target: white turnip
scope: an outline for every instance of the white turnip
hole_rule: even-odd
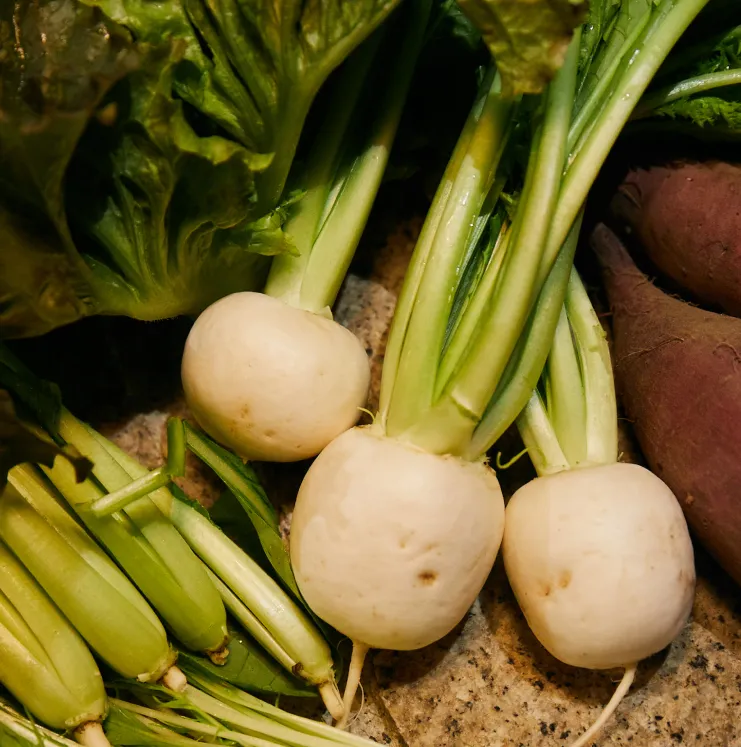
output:
[[[276,255],[262,295],[248,292],[230,295],[210,306],[196,321],[186,344],[182,365],[182,378],[187,402],[204,431],[244,458],[283,462],[316,456],[331,440],[356,423],[367,400],[370,378],[369,363],[363,345],[346,329],[332,320],[331,310],[368,219],[391,151],[425,32],[430,9],[430,0],[415,0],[357,50],[335,76],[305,161],[291,177],[291,186],[303,193],[297,201],[289,195],[283,232],[294,245],[294,252]]]
[[[357,421],[367,397],[370,377],[367,355],[358,339],[348,330],[330,319],[290,305],[264,294],[245,292],[230,295],[213,304],[197,319],[187,339],[182,362],[182,379],[186,398],[195,418],[204,430],[245,459],[292,461],[314,456],[330,441]]]
[[[559,327],[566,334],[556,334],[543,381],[518,419],[518,426],[539,476],[516,492],[506,508],[503,557],[509,582],[533,633],[552,655],[566,664],[593,669],[624,668],[623,679],[600,716],[572,747],[589,745],[630,688],[639,661],[665,648],[679,634],[689,616],[694,596],[695,575],[693,549],[681,508],[670,488],[651,472],[638,465],[617,462],[617,414],[611,365],[605,335],[577,274],[573,270]],[[575,362],[575,371],[562,363],[570,359]],[[557,417],[562,411],[573,413],[573,418]]]
[[[322,618],[356,642],[375,648],[409,650],[427,646],[453,629],[473,603],[491,569],[502,538],[504,518],[503,495],[493,471],[482,463],[470,463],[455,457],[434,455],[384,436],[369,426],[347,431],[326,448],[311,467],[301,487],[294,512],[291,533],[291,560],[299,587],[311,608]]]
[[[629,666],[663,649],[677,636],[687,620],[692,605],[695,577],[692,546],[681,509],[670,489],[649,471],[635,464],[616,463],[562,472],[537,478],[517,491],[507,506],[503,557],[509,581],[531,629],[550,654],[572,666],[600,669]]]

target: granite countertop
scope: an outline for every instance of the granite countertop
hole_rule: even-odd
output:
[[[457,629],[437,644],[413,653],[375,652],[369,656],[363,676],[364,700],[362,709],[350,729],[387,745],[415,747],[566,747],[595,719],[613,691],[620,672],[593,672],[566,667],[547,654],[530,633],[510,590],[499,561],[476,603]],[[708,747],[741,747],[741,609],[739,591],[703,552],[698,552],[698,585],[693,617],[678,639],[666,651],[641,664],[635,685],[594,745],[675,746],[682,743]],[[372,406],[377,403],[380,370],[387,331],[405,267],[421,222],[415,218],[398,225],[361,252],[360,270],[347,278],[336,316],[360,336],[373,362]],[[106,433],[152,468],[163,461],[164,429],[168,414],[188,415],[175,384],[156,406],[101,425]],[[290,521],[290,502],[306,465],[262,468],[261,473],[268,490],[284,510],[287,526]],[[213,477],[193,460],[189,460],[185,488],[208,505],[219,492]],[[501,475],[506,495],[531,476],[525,459]],[[517,442],[508,435],[499,445],[505,457],[516,452]],[[171,376],[177,369],[159,360],[147,375],[156,377],[159,369]],[[635,453],[625,430],[623,448],[627,458]],[[164,383],[153,377],[152,384],[162,394]]]

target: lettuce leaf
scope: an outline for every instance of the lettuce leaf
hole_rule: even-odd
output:
[[[589,3],[585,0],[490,0],[458,0],[459,5],[479,29],[494,58],[502,79],[502,93],[509,96],[541,93],[562,65],[575,28],[584,21]]]
[[[224,294],[261,287],[270,255],[295,250],[282,229],[286,207],[297,195],[284,194],[285,183],[311,103],[324,80],[389,13],[399,0],[271,0],[39,0],[33,3],[5,3],[0,11],[0,188],[0,337],[34,336],[91,314],[120,314],[147,320],[197,313]]]

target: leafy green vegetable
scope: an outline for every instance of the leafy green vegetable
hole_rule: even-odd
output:
[[[215,665],[208,659],[201,657],[197,659],[198,664],[214,676],[246,691],[295,697],[319,697],[316,688],[291,675],[248,636],[236,628],[229,628],[230,640],[228,646],[229,655],[224,665]],[[179,660],[197,660],[190,654],[181,651]]]
[[[214,471],[224,483],[247,515],[254,528],[261,546],[273,569],[282,582],[298,599],[302,599],[295,580],[287,550],[280,533],[277,513],[267,497],[252,468],[233,454],[216,443],[203,433],[186,424],[186,439],[188,447]]]
[[[59,0],[53,3],[4,3],[0,9],[0,239],[4,247],[0,255],[0,328],[4,336],[20,336],[31,330],[40,333],[88,313],[92,303],[89,271],[72,244],[63,203],[63,177],[79,139],[95,109],[111,86],[139,63],[128,35],[97,12],[70,0]]]
[[[365,0],[351,4],[336,0],[265,2],[258,0],[231,0],[214,4],[196,0],[41,0],[37,3],[4,4],[0,26],[3,60],[0,71],[0,237],[7,248],[0,259],[0,334],[9,338],[36,335],[90,314],[122,314],[145,320],[196,313],[226,293],[260,287],[271,255],[294,250],[281,228],[287,206],[297,195],[282,193],[309,107],[326,77],[385,17],[399,0]]]
[[[197,747],[203,742],[181,734],[174,730],[121,708],[114,703],[111,703],[105,725],[106,734],[111,742],[119,747]],[[212,744],[234,745],[234,742],[226,740],[214,740]]]
[[[588,3],[584,0],[538,0],[526,2],[519,0],[458,0],[461,7],[479,29],[496,62],[498,70],[502,77],[502,92],[504,96],[541,92],[563,64],[575,28],[581,24],[586,15]]]
[[[665,120],[668,127],[678,124],[688,131],[691,126],[703,133],[713,129],[713,135],[723,137],[741,133],[741,25],[728,29],[727,18],[722,15],[720,19],[713,18],[713,23],[698,24],[703,31],[695,34],[684,44],[680,45],[669,58],[657,76],[658,84],[652,87],[642,99],[633,116],[633,120],[654,119],[657,127]],[[713,8],[722,7],[718,2]]]
[[[61,407],[61,400],[57,388],[45,382],[39,387],[29,387],[24,381],[24,377],[13,365],[19,365],[4,347],[0,345],[0,490],[5,487],[8,471],[17,465],[28,462],[41,463],[51,468],[57,455],[68,459],[75,469],[79,481],[84,480],[93,465],[71,447],[56,443],[26,422],[25,418],[18,414],[17,405],[21,407],[21,414],[29,413],[33,419],[45,426],[55,422]],[[16,395],[14,400],[9,391]]]

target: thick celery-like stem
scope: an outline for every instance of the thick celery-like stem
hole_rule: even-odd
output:
[[[498,96],[501,86],[492,67],[480,87],[478,97],[471,110],[439,185],[417,241],[396,306],[387,344],[382,372],[378,422],[380,427],[387,428],[391,401],[395,394],[402,353],[417,300],[421,295],[421,287],[438,230],[450,201],[460,200],[467,195],[455,195],[453,189],[457,176],[466,162],[471,160],[468,155],[469,151],[479,152],[486,148],[498,155],[503,144],[488,142],[492,136],[499,138],[503,133],[501,126],[506,120],[511,110],[511,104],[500,104]],[[491,120],[492,124],[479,133],[479,139],[485,141],[476,147],[472,145],[473,139],[479,129],[479,122],[482,118]],[[498,128],[493,127],[493,123],[500,123]]]
[[[586,423],[586,407],[582,379],[577,352],[572,341],[572,334],[565,308],[563,308],[554,335],[554,340],[543,375],[546,395],[545,400],[548,415],[568,462],[573,466],[583,462],[587,454]]]
[[[479,100],[473,108],[438,190],[417,243],[401,296],[391,332],[383,373],[381,411],[382,422],[389,436],[398,435],[414,425],[433,402],[437,369],[444,341],[447,323],[466,252],[469,234],[491,187],[507,137],[513,104],[500,98],[500,78],[492,70],[483,84]]]
[[[78,484],[71,466],[58,459],[52,469],[45,468],[45,472],[85,525],[116,560],[139,588],[181,643],[193,650],[211,653],[222,651],[227,638],[225,610],[218,594],[205,573],[199,560],[169,520],[148,496],[134,500],[121,511],[109,516],[98,517],[93,510],[105,493],[94,477]],[[98,472],[104,471],[109,456],[83,423],[63,409],[59,419],[58,432],[64,440],[90,459]],[[168,427],[171,437],[178,441],[177,424]],[[120,481],[111,484],[122,486],[132,483],[126,474]],[[172,449],[167,460],[179,461]]]
[[[337,81],[333,83],[333,93],[327,109],[332,113],[323,123],[309,154],[301,185],[305,192],[298,203],[292,208],[292,214],[284,228],[294,241],[298,253],[293,256],[286,254],[277,256],[273,259],[264,292],[298,307],[303,278],[340,159],[346,134],[367,77],[385,30],[383,26],[353,53],[339,72]]]
[[[540,288],[536,282],[548,236],[550,219],[557,202],[566,153],[566,144],[576,83],[579,37],[578,32],[571,44],[566,61],[546,94],[543,120],[529,164],[523,192],[517,211],[501,276],[476,336],[472,339],[465,356],[437,402],[426,413],[419,413],[403,437],[430,452],[463,454],[469,444],[474,430],[485,413],[520,338]]]
[[[657,8],[653,10],[647,27],[634,47],[626,51],[609,98],[600,111],[598,124],[593,127],[566,172],[557,208],[550,226],[550,232],[539,280],[543,282],[586,198],[589,191],[614,143],[661,64],[689,25],[710,0],[661,0]]]
[[[41,481],[26,480],[11,471],[10,479],[18,489],[13,495],[6,489],[0,504],[0,536],[40,584],[95,652],[122,676],[157,681],[174,662],[175,656],[169,647],[162,623],[132,583],[74,519],[67,512]],[[121,641],[127,641],[129,645],[121,646]]]
[[[337,718],[342,714],[342,702],[336,689],[331,652],[329,646],[311,620],[267,573],[213,523],[194,508],[177,499],[164,487],[150,494],[150,499],[170,520],[193,550],[230,591],[252,612],[294,664],[291,671],[298,676],[318,686],[328,708]],[[91,434],[107,452],[107,458],[96,459],[95,473],[106,488],[119,488],[123,482],[141,477],[148,471],[137,461],[99,434],[90,429]]]
[[[554,395],[565,394],[564,406],[568,406],[581,396],[581,409],[585,415],[585,419],[561,420],[556,424],[552,413],[548,413],[537,390],[533,394],[527,406],[516,422],[538,474],[549,474],[575,467],[614,463],[618,456],[617,409],[612,369],[606,336],[576,270],[572,268],[565,300],[565,308],[561,318],[567,318],[569,328],[565,334],[556,334],[549,359],[575,356],[580,368],[575,372],[566,367],[548,369],[551,377],[572,377],[575,373],[579,380],[578,390],[570,380],[555,382]],[[572,459],[563,445],[583,441],[586,453],[579,459]]]
[[[560,444],[549,419],[543,402],[539,392],[535,390],[524,409],[517,418],[516,423],[522,439],[528,451],[529,457],[539,476],[543,476],[567,470],[571,467],[561,448]]]
[[[503,434],[527,403],[537,383],[551,349],[554,333],[561,311],[565,296],[581,225],[581,215],[574,225],[541,292],[520,342],[520,354],[512,359],[492,402],[476,431],[464,456],[471,460],[482,458]]]
[[[362,235],[383,176],[402,113],[426,30],[432,0],[413,0],[399,10],[390,28],[383,27],[357,52],[341,75],[328,120],[322,127],[316,144],[309,158],[306,174],[306,193],[294,208],[294,214],[284,229],[296,240],[300,252],[295,256],[279,256],[273,261],[265,292],[309,311],[329,313]],[[390,50],[392,60],[382,60],[388,79],[375,80],[372,63],[378,58],[379,46],[384,53]],[[367,131],[358,144],[357,128],[365,126],[360,116],[372,119]]]
[[[581,365],[586,407],[586,439],[587,447],[586,462],[590,464],[609,464],[617,461],[618,453],[617,408],[614,380],[609,349],[605,333],[576,270],[572,270],[566,297],[566,309]]]

